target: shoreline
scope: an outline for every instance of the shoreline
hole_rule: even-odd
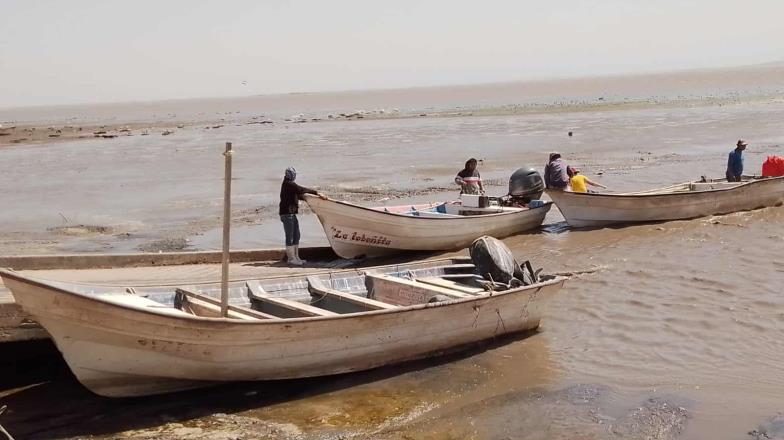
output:
[[[458,118],[563,114],[590,112],[612,112],[657,109],[711,107],[784,102],[784,89],[775,92],[745,94],[731,93],[697,96],[661,97],[652,96],[637,98],[622,97],[614,98],[596,97],[592,99],[565,99],[552,101],[483,106],[461,106],[450,108],[400,111],[396,109],[390,110],[357,110],[338,113],[308,114],[301,113],[287,118],[273,118],[262,116],[245,116],[216,119],[156,121],[121,121],[111,122],[115,117],[102,122],[60,124],[5,121],[0,126],[0,148],[11,146],[56,144],[68,141],[104,140],[130,136],[146,136],[153,137],[177,135],[178,130],[217,130],[227,126],[257,125],[275,127],[319,123],[354,121],[389,121],[428,118]]]

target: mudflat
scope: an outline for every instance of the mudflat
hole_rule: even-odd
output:
[[[33,368],[6,372],[0,404],[9,406],[0,423],[20,438],[410,438],[573,438],[738,439],[780,435],[780,397],[784,391],[779,359],[784,355],[781,285],[784,280],[784,207],[683,221],[590,230],[571,230],[553,208],[542,230],[505,239],[518,256],[550,271],[599,270],[574,277],[551,303],[538,332],[501,341],[458,356],[338,377],[279,383],[234,384],[198,392],[126,401],[109,401],[92,396],[77,384],[53,349]],[[283,232],[275,209],[283,170],[291,164],[299,170],[299,183],[360,204],[399,204],[455,198],[452,178],[468,157],[476,157],[491,194],[505,194],[507,177],[520,165],[543,166],[548,153],[555,149],[585,174],[615,190],[640,190],[724,173],[727,156],[739,137],[747,140],[746,173],[759,173],[766,155],[784,155],[784,67],[773,65],[736,69],[614,78],[391,91],[314,94],[84,108],[77,114],[98,124],[114,113],[117,126],[139,120],[146,114],[176,114],[170,135],[127,136],[5,144],[0,150],[3,167],[0,221],[0,254],[220,248],[223,141],[235,143],[233,248],[280,246]],[[0,120],[45,125],[74,110],[49,109],[45,115],[0,113]],[[303,244],[327,244],[316,218],[303,209]]]

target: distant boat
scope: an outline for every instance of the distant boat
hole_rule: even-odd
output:
[[[491,205],[483,208],[469,207],[453,203],[443,203],[369,208],[334,200],[326,200],[306,194],[306,201],[320,220],[329,242],[336,254],[344,258],[358,258],[379,256],[404,251],[424,251],[453,250],[467,247],[477,238],[484,235],[500,238],[511,236],[540,226],[551,206],[551,202],[545,202],[534,208]]]
[[[683,183],[664,188],[645,191],[624,193],[577,193],[566,191],[548,191],[548,195],[558,207],[569,225],[576,227],[594,227],[619,223],[651,222],[694,218],[711,215],[716,215],[780,205],[784,202],[784,177],[763,178],[744,175],[743,182],[728,182],[724,179],[714,179]]]
[[[220,285],[138,287],[130,288],[75,284],[36,279],[8,270],[0,270],[3,281],[19,304],[48,331],[75,376],[83,385],[98,395],[119,397],[156,394],[232,381],[265,380],[312,377],[357,371],[434,355],[505,334],[537,328],[548,298],[562,287],[566,277],[534,275],[533,284],[502,290],[486,290],[474,272],[474,265],[464,258],[435,260],[375,268],[365,273],[349,270],[311,275],[231,282],[228,318],[220,317]]]

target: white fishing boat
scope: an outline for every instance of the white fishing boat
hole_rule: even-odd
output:
[[[32,279],[15,271],[1,270],[0,275],[20,305],[48,331],[78,380],[95,393],[106,396],[137,396],[161,393],[232,381],[285,379],[337,374],[362,370],[438,354],[504,334],[537,328],[547,299],[563,285],[564,277],[533,275],[531,284],[500,291],[473,275],[474,265],[465,259],[447,259],[373,268],[366,272],[351,270],[305,276],[273,278],[230,282],[228,317],[221,317],[220,284],[148,287],[109,287]]]
[[[724,179],[710,180],[706,179],[674,185],[669,187],[645,191],[624,193],[577,193],[566,191],[548,191],[548,195],[558,207],[569,225],[576,227],[594,227],[617,223],[651,222],[694,218],[711,215],[716,215],[780,205],[784,202],[784,177],[744,177],[742,182],[728,182]]]
[[[467,206],[462,201],[388,207],[376,207],[370,208],[330,199],[326,200],[313,196],[306,196],[307,203],[320,220],[329,242],[336,254],[344,258],[359,258],[379,256],[402,251],[433,251],[465,248],[478,237],[485,235],[502,238],[517,234],[540,226],[551,206],[551,202],[543,202],[534,208],[526,206],[502,206],[496,203],[485,206]]]

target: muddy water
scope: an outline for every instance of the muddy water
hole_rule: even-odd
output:
[[[177,438],[398,438],[421,439],[472,438],[592,439],[623,438],[745,439],[753,429],[771,437],[784,434],[775,416],[783,410],[784,304],[784,207],[693,220],[577,232],[566,227],[556,209],[549,214],[544,229],[505,240],[518,255],[552,271],[599,270],[575,277],[551,304],[538,333],[504,340],[460,356],[341,377],[276,384],[241,384],[174,396],[115,402],[96,398],[81,390],[54,355],[44,362],[56,367],[27,377],[18,370],[4,390],[40,382],[45,384],[2,394],[0,402],[9,406],[0,423],[20,438],[84,437]],[[556,148],[588,174],[615,190],[639,189],[723,173],[727,154],[738,137],[749,139],[746,169],[757,173],[766,154],[784,154],[784,102],[777,98],[729,105],[653,107],[627,111],[588,111],[539,114],[331,122],[258,128],[227,127],[219,133],[191,128],[168,138],[135,137],[2,149],[0,160],[15,164],[0,175],[3,209],[0,215],[2,251],[129,251],[152,240],[183,237],[195,248],[217,248],[221,190],[221,143],[230,138],[236,144],[235,247],[277,245],[280,232],[274,209],[280,171],[291,163],[300,170],[300,181],[368,204],[388,191],[400,195],[399,203],[454,195],[443,191],[468,155],[485,159],[480,169],[486,179],[504,179],[519,163],[542,164],[548,151]],[[306,243],[326,242],[312,214],[303,218]],[[108,228],[62,229],[73,224]],[[371,188],[380,194],[356,195]]]

